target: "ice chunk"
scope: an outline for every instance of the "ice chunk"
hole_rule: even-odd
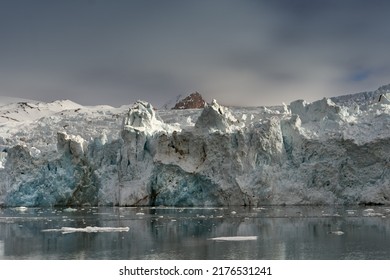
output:
[[[69,207],[67,208],[66,208],[62,211],[67,212],[77,212],[77,209]]]
[[[228,108],[225,107],[218,104],[216,100],[214,99],[211,104],[206,105],[198,119],[195,124],[195,128],[207,132],[221,131],[222,132],[231,132],[239,127],[239,123]]]
[[[0,152],[0,169],[3,169],[5,166],[7,159],[7,155],[9,155],[5,152]]]
[[[40,150],[34,147],[33,146],[30,150],[30,155],[34,158],[38,158],[40,156],[41,152]]]
[[[383,104],[387,104],[390,105],[390,93],[384,93],[386,94],[381,94],[378,101],[379,101],[379,103]]]
[[[46,229],[41,231],[44,232],[61,232],[64,234],[79,232],[93,233],[100,232],[127,232],[129,231],[129,227],[100,227],[92,226],[88,226],[84,228],[64,227],[60,228],[62,229]]]
[[[226,236],[222,237],[217,237],[208,239],[208,240],[219,241],[252,241],[257,240],[257,236]]]
[[[332,120],[339,120],[340,116],[341,108],[334,103],[331,99],[326,98],[312,103],[308,103],[303,100],[299,100],[295,101],[290,104],[291,114],[298,114],[303,123],[318,121],[324,120],[326,118]]]
[[[72,155],[76,158],[83,157],[87,153],[88,143],[85,139],[78,135],[69,135],[65,132],[58,132],[57,135],[57,148],[59,151],[63,151]]]
[[[344,232],[339,230],[337,231],[331,231],[330,234],[339,235],[344,235]]]

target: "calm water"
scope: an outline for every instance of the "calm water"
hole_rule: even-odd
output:
[[[253,208],[98,208],[61,209],[57,208],[36,208],[28,209],[12,208],[0,209],[0,259],[390,259],[390,208],[386,207],[275,207]],[[73,232],[77,229],[83,230],[88,226],[95,226],[112,232]],[[211,239],[218,237],[236,237],[251,238],[251,240],[229,241],[217,241]],[[72,227],[71,231],[64,231],[63,227]],[[128,228],[127,231],[114,231]]]

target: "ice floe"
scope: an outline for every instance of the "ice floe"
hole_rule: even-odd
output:
[[[220,241],[252,241],[257,240],[257,236],[225,236],[221,237],[210,238],[207,240]]]
[[[88,226],[84,228],[66,227],[62,227],[59,229],[46,229],[41,231],[44,232],[61,232],[64,234],[74,233],[79,232],[91,233],[104,232],[127,232],[129,231],[129,227],[102,227],[92,226]]]

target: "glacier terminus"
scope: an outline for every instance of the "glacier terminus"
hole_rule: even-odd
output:
[[[390,86],[384,86],[375,91],[319,100],[310,103],[300,100],[279,106],[244,108],[222,106],[214,100],[202,109],[172,110],[163,109],[157,110],[149,103],[140,100],[134,104],[117,108],[106,106],[83,106],[68,100],[64,100],[48,103],[32,101],[20,101],[0,105],[0,206],[140,206],[224,206],[243,205],[248,206],[275,205],[390,204],[390,91]]]

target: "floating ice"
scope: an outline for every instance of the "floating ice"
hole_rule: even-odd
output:
[[[372,212],[367,212],[363,214],[363,216],[368,217],[383,217],[383,214],[382,213]]]
[[[3,253],[5,252],[4,248],[5,246],[4,245],[4,241],[2,240],[0,240],[0,256],[3,257],[4,257],[5,254]]]
[[[228,236],[224,237],[220,237],[210,238],[207,240],[220,241],[250,241],[257,240],[257,236]]]
[[[339,235],[344,235],[344,232],[342,231],[331,231],[330,234]]]
[[[67,212],[76,212],[77,210],[77,209],[69,207],[67,208],[66,208],[62,211]]]
[[[64,227],[60,228],[62,229],[46,229],[41,231],[44,232],[61,232],[64,234],[79,232],[93,233],[100,232],[127,232],[129,231],[129,227],[100,227],[92,226],[88,226],[84,228]]]

